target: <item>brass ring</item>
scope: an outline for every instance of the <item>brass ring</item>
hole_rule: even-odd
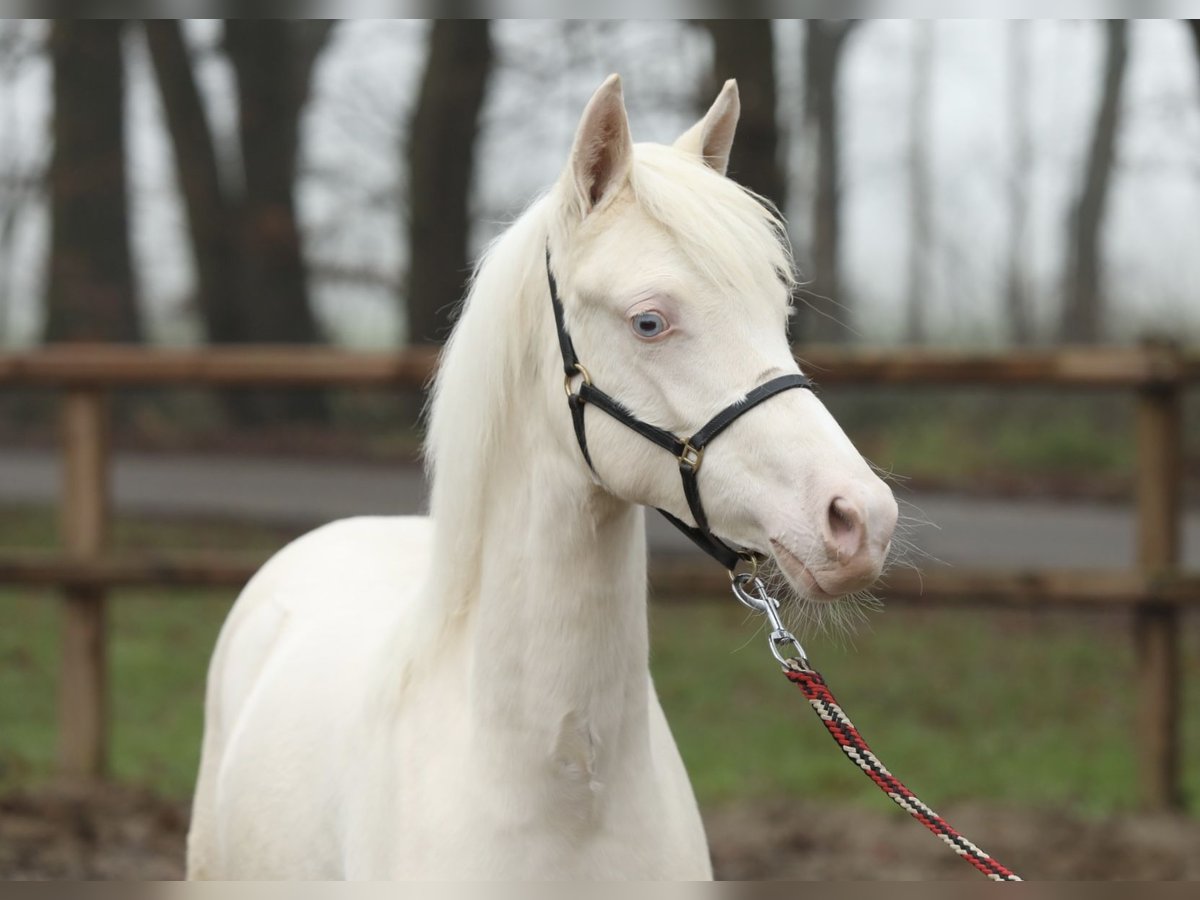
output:
[[[573,367],[573,371],[566,373],[564,380],[564,386],[565,392],[568,397],[572,397],[576,394],[572,389],[571,382],[577,373],[582,379],[582,384],[590,386],[592,383],[590,374],[586,368],[580,363],[576,362]]]
[[[746,575],[748,579],[755,579],[758,575],[761,556],[759,554],[751,552],[738,553],[739,560],[749,563],[751,567],[750,571],[746,573],[739,573]],[[728,571],[731,582],[736,580],[739,574],[736,570],[736,563],[734,568]]]

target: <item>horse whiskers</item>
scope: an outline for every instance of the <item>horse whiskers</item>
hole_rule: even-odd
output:
[[[869,623],[871,614],[881,612],[884,607],[882,600],[871,590],[858,591],[831,602],[814,600],[793,588],[776,563],[771,559],[759,574],[769,594],[779,600],[789,627],[802,637],[817,635],[830,637],[841,646],[850,641],[858,628]],[[933,524],[904,513],[897,523],[890,550],[880,577],[900,567],[912,569],[920,575],[922,562],[945,564],[906,536],[918,528]],[[815,564],[818,549],[814,546],[803,561],[810,568]]]
[[[843,647],[859,626],[867,623],[871,612],[881,610],[882,604],[870,591],[864,590],[847,595],[834,602],[814,600],[795,590],[773,560],[759,574],[769,595],[780,601],[781,611],[789,628],[802,638],[818,635],[828,636]],[[814,562],[811,553],[806,561],[806,565]]]
[[[926,513],[916,504],[909,500],[896,496],[898,506],[905,510],[902,514],[898,523],[898,527],[918,525],[926,527],[941,528],[937,524],[927,517]]]
[[[927,550],[906,538],[893,538],[892,547],[884,566],[884,572],[896,564],[910,566],[914,566],[918,561],[941,565],[948,565],[945,561],[935,556]]]
[[[868,623],[870,613],[881,609],[882,605],[875,596],[868,591],[861,591],[844,597],[835,603],[806,600],[802,601],[796,609],[795,621],[799,633],[804,636],[821,635],[829,638],[838,646],[853,645],[853,636],[859,627]]]
[[[904,486],[911,480],[911,476],[903,475],[890,468],[886,469],[864,458],[864,460],[875,473],[878,477],[887,482]]]
[[[932,562],[941,564],[942,562],[927,551],[908,539],[902,538],[893,538],[892,547],[884,564],[883,571],[886,572],[897,565],[912,566],[917,560]]]

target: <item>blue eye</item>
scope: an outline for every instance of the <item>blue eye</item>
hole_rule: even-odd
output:
[[[667,328],[667,324],[664,318],[657,312],[645,312],[634,315],[631,321],[635,334],[642,338],[653,338],[663,333]]]

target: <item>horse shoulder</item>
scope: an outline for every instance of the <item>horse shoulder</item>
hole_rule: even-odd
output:
[[[231,720],[254,685],[273,649],[293,626],[311,624],[314,619],[364,621],[383,611],[395,599],[388,587],[400,592],[406,573],[424,571],[430,537],[429,521],[422,517],[363,517],[336,520],[303,535],[276,552],[246,585],[223,626],[210,671],[210,696],[220,697],[221,719]]]
[[[430,531],[427,519],[415,517],[361,517],[337,521],[307,533],[277,552],[246,585],[226,620],[210,665],[200,779],[195,802],[201,816],[194,825],[189,855],[199,863],[201,857],[219,861],[209,864],[217,870],[224,855],[216,848],[229,843],[216,837],[230,832],[219,810],[228,778],[257,780],[253,770],[272,756],[262,744],[264,728],[305,755],[325,752],[313,744],[314,735],[292,733],[298,723],[274,721],[293,705],[283,696],[297,691],[307,696],[298,709],[329,706],[325,713],[349,712],[336,696],[355,677],[362,661],[356,652],[373,641],[406,607],[406,586],[422,579],[427,565]],[[237,776],[228,767],[236,761]]]

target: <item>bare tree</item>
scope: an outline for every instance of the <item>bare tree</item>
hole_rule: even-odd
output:
[[[1096,342],[1102,336],[1105,314],[1102,288],[1100,284],[1100,236],[1113,172],[1120,113],[1120,95],[1126,69],[1128,50],[1127,23],[1123,20],[1107,20],[1104,24],[1106,32],[1106,49],[1102,91],[1091,138],[1082,184],[1069,216],[1068,227],[1069,241],[1063,312],[1060,327],[1061,341]]]
[[[124,123],[125,83],[121,42],[124,23],[119,20],[56,20],[51,31],[50,48],[54,72],[53,154],[49,174],[52,228],[44,336],[47,341],[77,340],[140,341],[142,331],[134,284],[129,240]]]
[[[232,204],[223,187],[215,139],[203,103],[179,20],[163,19],[144,22],[147,41],[174,154],[176,178],[183,197],[197,278],[199,307],[208,342],[217,344],[235,342],[244,336],[238,317],[243,301],[240,285],[238,248],[234,235],[236,221]]]
[[[934,241],[931,163],[930,159],[934,41],[933,23],[927,19],[916,23],[911,62],[913,80],[909,100],[909,129],[908,172],[910,215],[909,255],[906,321],[906,334],[909,342],[922,344],[927,338],[927,299],[932,286],[931,271],[931,257]]]
[[[840,121],[838,103],[838,74],[846,41],[858,23],[853,20],[830,21],[807,19],[805,61],[805,122],[816,142],[816,177],[812,237],[813,279],[808,289],[807,306],[800,306],[800,333],[805,341],[844,341],[849,335],[848,305],[841,291],[840,266],[841,213],[840,206]]]
[[[702,109],[706,109],[719,88],[729,78],[737,78],[741,105],[737,137],[731,155],[728,172],[731,177],[783,209],[786,203],[786,176],[780,161],[782,140],[777,121],[777,85],[774,61],[775,45],[771,19],[717,19],[701,21],[713,40],[714,53],[712,74],[700,100]]]
[[[331,21],[233,20],[225,21],[225,49],[234,70],[238,109],[237,141],[242,172],[227,178],[221,170],[217,141],[206,113],[181,27],[176,21],[158,20],[145,23],[147,40],[174,153],[176,175],[184,201],[198,281],[199,307],[210,342],[315,343],[321,339],[312,307],[309,280],[294,198],[300,147],[300,120],[309,95],[313,69],[333,27]],[[246,391],[225,395],[228,410],[244,424],[268,418],[323,420],[327,410],[319,392]]]
[[[409,224],[410,256],[407,291],[408,338],[410,343],[441,343],[449,334],[451,317],[469,275],[469,203],[479,118],[493,54],[488,20],[447,19],[435,21],[431,26],[428,57],[417,104],[409,131],[408,151],[410,204]]]
[[[1030,344],[1034,338],[1027,263],[1027,233],[1030,214],[1030,186],[1033,164],[1032,132],[1030,119],[1032,63],[1028,21],[1015,20],[1009,23],[1008,44],[1008,109],[1009,129],[1012,139],[1013,156],[1007,182],[1007,196],[1009,208],[1009,229],[1005,281],[1005,307],[1012,341],[1020,346]]]
[[[233,19],[225,21],[225,46],[235,71],[244,193],[240,207],[238,239],[242,242],[245,282],[252,301],[244,305],[244,336],[251,340],[309,343],[319,340],[311,303],[294,198],[299,148],[299,125],[317,53],[329,32],[329,21],[294,22],[264,19]]]

